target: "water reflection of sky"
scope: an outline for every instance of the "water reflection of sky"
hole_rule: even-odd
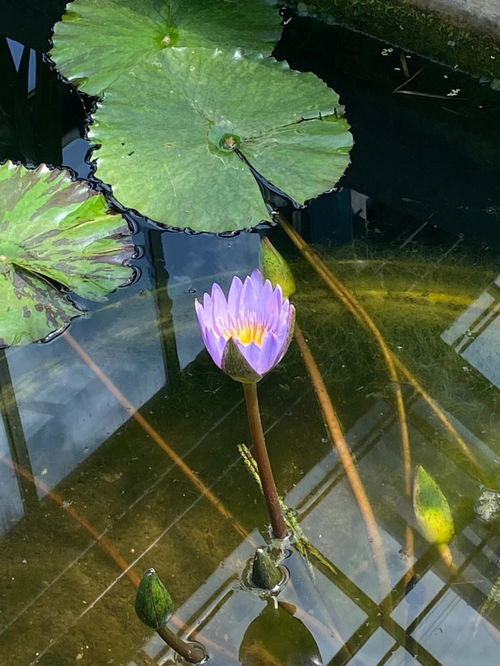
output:
[[[204,292],[209,291],[215,277],[224,290],[228,289],[233,275],[237,274],[243,277],[259,265],[259,234],[242,234],[228,238],[223,238],[206,235],[195,235],[164,233],[162,239],[165,261],[169,271],[168,292],[172,302],[172,317],[175,330],[183,333],[177,337],[177,348],[181,370],[190,363],[203,346],[198,330],[192,326],[193,320],[193,298],[202,298]]]
[[[500,389],[500,356],[499,352],[500,330],[500,275],[494,283],[485,289],[474,302],[441,336],[442,340],[454,348],[461,357],[477,370],[496,387]]]
[[[58,483],[112,435],[129,417],[110,392],[105,391],[95,375],[63,340],[57,340],[52,343],[8,350],[7,357],[13,386],[17,397],[17,405],[33,473],[51,488]],[[90,320],[76,320],[70,332],[118,387],[127,387],[129,398],[139,409],[165,382],[165,378],[153,293],[145,291],[141,298],[129,298],[126,310],[132,321],[142,322],[143,326],[125,340],[120,340],[123,321],[113,306],[94,312]],[[130,382],[130,376],[143,376],[147,381]],[[130,345],[137,346],[137,353],[130,354]],[[106,340],[101,334],[106,330]]]
[[[259,238],[254,234],[242,234],[233,238],[225,238],[154,232],[160,236],[172,277],[168,284],[168,294],[172,302],[171,313],[165,299],[165,288],[155,283],[155,275],[144,270],[139,282],[111,297],[109,304],[92,312],[89,319],[76,319],[71,326],[71,334],[117,387],[123,391],[137,410],[163,387],[169,384],[169,370],[165,344],[173,343],[181,370],[194,359],[203,346],[195,321],[193,303],[195,297],[210,289],[215,274],[223,287],[227,287],[234,273],[247,274],[258,264]],[[63,340],[57,339],[52,343],[7,350],[6,356],[17,403],[11,407],[19,413],[24,441],[32,472],[51,489],[113,434],[130,417],[126,411],[95,375]],[[6,526],[23,513],[20,494],[11,492],[16,485],[12,472],[2,467],[5,483],[0,486],[2,518]],[[9,449],[2,422],[1,441],[6,453]],[[165,332],[165,326],[174,327],[173,337]]]

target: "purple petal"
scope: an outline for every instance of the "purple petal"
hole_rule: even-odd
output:
[[[204,321],[204,306],[200,303],[198,299],[196,297],[195,301],[194,306],[195,304],[195,309],[200,326],[201,326],[203,321]]]
[[[219,334],[223,334],[227,329],[227,323],[228,307],[226,298],[220,286],[216,282],[212,287],[213,315],[213,326]]]
[[[260,291],[258,288],[259,285],[253,282],[251,276],[247,276],[243,284],[240,301],[239,309],[237,315],[238,317],[243,318],[253,312],[257,312],[259,304],[259,297]]]
[[[282,359],[289,347],[293,333],[293,329],[295,321],[295,307],[287,300],[288,308],[285,318],[284,316],[284,322],[278,333],[279,337],[283,339],[282,349],[278,358],[277,361],[278,362]]]
[[[260,271],[256,269],[250,276],[246,278],[242,295],[240,306],[240,317],[245,318],[250,314],[254,314],[258,321],[264,323],[269,299],[272,293],[272,284],[268,281],[264,282]]]
[[[263,284],[264,282],[264,278],[260,269],[257,268],[252,271],[250,277],[255,284],[259,284],[257,283]]]
[[[238,340],[236,343],[240,351],[251,367],[258,373],[262,375],[270,371],[276,363],[281,350],[281,344],[277,337],[271,333],[267,333],[264,337],[262,347],[253,342],[247,345],[243,345]]]
[[[213,326],[213,302],[211,296],[206,292],[203,297],[203,305],[200,304],[201,312],[199,315],[197,310],[198,318],[200,322],[203,321],[205,325],[209,325]],[[201,314],[202,319],[200,320],[200,314]]]
[[[265,313],[273,297],[273,288],[271,282],[267,279],[259,289],[260,293],[259,301],[260,309]]]
[[[276,327],[275,332],[278,337],[287,337],[290,324],[291,315],[290,304],[284,304],[280,311],[279,319]]]
[[[203,307],[209,309],[207,308],[211,308],[213,303],[211,296],[207,293],[205,293],[203,297]]]
[[[243,286],[241,279],[236,275],[232,280],[227,300],[228,304],[228,311],[233,317],[237,317],[239,312],[241,295]]]
[[[205,328],[202,332],[202,336],[207,350],[215,363],[220,368],[221,366],[223,352],[227,341],[224,337],[219,335],[211,328]]]
[[[234,340],[240,352],[245,359],[253,370],[259,374],[263,374],[260,370],[262,354],[261,356],[261,347],[252,341],[250,344],[244,345],[237,340]]]
[[[277,331],[282,318],[282,298],[281,289],[277,287],[273,292],[268,302],[265,314],[265,323],[270,331]]]

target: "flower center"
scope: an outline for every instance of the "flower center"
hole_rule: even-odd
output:
[[[247,345],[253,342],[260,346],[262,346],[264,336],[266,329],[263,323],[253,318],[249,318],[243,321],[238,320],[235,325],[228,327],[225,332],[226,339],[229,339],[230,337],[238,339],[242,344]]]

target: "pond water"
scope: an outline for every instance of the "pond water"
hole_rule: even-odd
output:
[[[192,303],[217,280],[226,288],[234,274],[247,275],[259,262],[259,233],[222,237],[169,232],[136,217],[139,276],[135,283],[114,293],[103,307],[88,303],[89,315],[75,320],[67,333],[48,343],[4,350],[0,360],[0,509],[2,585],[0,591],[0,664],[22,666],[32,664],[152,665],[177,663],[165,643],[134,616],[134,578],[154,566],[176,603],[175,630],[205,644],[216,666],[317,664],[432,664],[490,666],[498,662],[500,634],[499,593],[498,493],[500,461],[498,390],[500,382],[498,245],[498,158],[492,138],[499,133],[499,96],[484,83],[339,27],[304,20],[290,23],[276,53],[295,67],[314,71],[340,92],[355,139],[352,162],[337,191],[313,202],[305,213],[283,209],[341,283],[346,286],[374,321],[398,360],[413,462],[424,466],[448,497],[455,524],[451,568],[420,534],[405,486],[400,427],[392,383],[379,344],[278,228],[264,230],[289,261],[297,282],[297,317],[335,406],[377,520],[388,577],[380,576],[372,542],[317,403],[312,385],[295,343],[281,364],[259,386],[263,421],[277,484],[310,546],[307,560],[291,545],[284,563],[291,576],[278,598],[278,609],[242,584],[242,573],[257,546],[269,540],[268,521],[261,493],[239,456],[237,444],[250,443],[241,388],[216,368],[203,350]],[[12,87],[1,91],[0,158],[67,165],[87,177],[84,109],[77,95],[57,80],[33,54],[31,92],[12,102]],[[413,552],[408,552],[408,527],[415,538]],[[52,104],[43,114],[36,96]],[[10,47],[19,59],[22,47],[10,41]]]

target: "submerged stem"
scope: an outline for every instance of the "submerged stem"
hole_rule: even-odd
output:
[[[70,333],[66,331],[61,335],[76,353],[129,414],[152,440],[167,454],[174,463],[197,489],[232,526],[244,539],[248,537],[248,532],[226,507],[203,482],[184,461],[180,455],[166,441],[142,414],[137,410],[103,370],[97,364]]]
[[[185,642],[180,638],[170,629],[166,625],[156,631],[164,641],[176,652],[184,659],[190,663],[199,663],[206,659],[208,655],[205,650],[200,644]]]
[[[339,457],[363,518],[370,541],[379,578],[379,582],[382,599],[390,588],[390,580],[382,542],[372,507],[354,462],[348,445],[343,434],[341,425],[316,362],[297,322],[295,328],[295,338],[313,385],[324,418],[325,424],[336,447]]]
[[[30,481],[35,486],[41,490],[65,511],[89,533],[98,545],[118,566],[121,570],[123,575],[127,576],[134,587],[139,586],[140,578],[132,567],[116,550],[110,541],[105,537],[104,532],[100,532],[82,515],[77,512],[71,505],[64,501],[63,497],[56,491],[50,488],[42,481],[34,476],[20,465],[5,457],[0,457],[0,462],[8,466]],[[234,659],[237,658],[223,646],[216,643],[199,633],[198,637],[203,640],[204,644],[210,647],[211,650]],[[177,616],[173,615],[170,621],[175,624],[180,629],[184,630],[188,627]]]
[[[404,489],[408,502],[411,502],[412,486],[411,482],[412,466],[410,444],[405,405],[393,354],[384,339],[380,331],[373,320],[359,303],[355,297],[329,269],[315,252],[282,216],[277,216],[281,227],[329,288],[335,293],[362,325],[366,327],[372,334],[380,348],[389,373],[395,397],[396,407],[399,419],[404,475]],[[407,524],[405,550],[409,562],[413,560],[414,542],[411,526]],[[408,581],[413,576],[411,566],[406,575]]]
[[[454,439],[463,454],[474,467],[482,482],[488,485],[493,483],[493,480],[483,468],[470,448],[445,413],[439,406],[433,398],[428,394],[408,368],[403,364],[399,358],[394,357],[396,364],[411,385],[421,396]]]
[[[297,248],[330,289],[344,304],[360,323],[372,332],[383,353],[388,369],[392,364],[397,365],[399,371],[405,375],[415,390],[419,393],[452,436],[464,454],[475,467],[484,482],[488,475],[463,439],[439,406],[423,388],[418,381],[398,357],[390,351],[372,319],[354,295],[332,272],[324,263],[316,253],[290,225],[284,217],[279,216],[278,220],[282,228]],[[393,372],[390,371],[391,378],[394,382]],[[403,443],[407,438],[403,436]],[[404,423],[401,429],[405,428]]]
[[[283,539],[288,535],[288,531],[281,508],[278,494],[273,476],[264,436],[259,408],[256,383],[242,383],[245,399],[250,432],[263,490],[271,522],[273,534],[276,538]]]

